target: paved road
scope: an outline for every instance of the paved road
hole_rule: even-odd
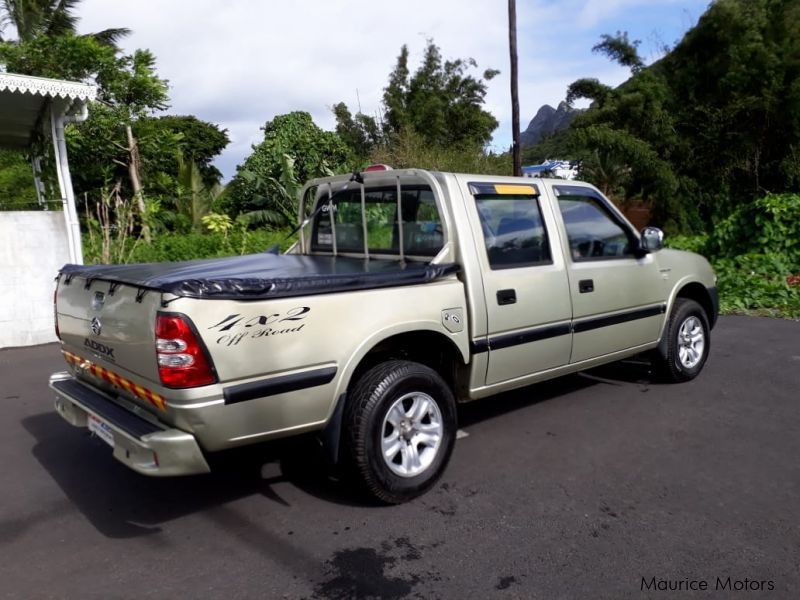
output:
[[[641,598],[642,579],[705,580],[713,590],[717,580],[773,582],[774,591],[688,593],[679,597],[800,598],[800,323],[728,316],[719,322],[707,368],[697,381],[679,386],[651,385],[646,367],[640,364],[607,367],[490,399],[462,409],[461,425],[470,435],[460,440],[442,484],[420,500],[400,507],[373,507],[323,475],[302,443],[274,449],[267,464],[253,468],[253,456],[227,474],[157,481],[138,476],[114,461],[102,442],[66,424],[53,412],[45,378],[62,365],[56,346],[0,351],[0,459],[0,598],[322,598]],[[650,592],[649,597],[676,597],[672,592]]]

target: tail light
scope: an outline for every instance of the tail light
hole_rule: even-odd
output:
[[[160,379],[163,385],[170,388],[191,388],[215,383],[217,379],[210,358],[191,321],[185,315],[158,313],[156,321],[156,349]]]
[[[58,322],[57,301],[57,297],[58,287],[57,285],[54,291],[53,301],[54,319],[54,324],[55,332],[57,339],[61,340],[59,327]]]

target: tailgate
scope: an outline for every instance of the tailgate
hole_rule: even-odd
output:
[[[145,291],[133,286],[109,283],[105,281],[91,281],[78,276],[60,275],[56,296],[56,316],[63,349],[112,369],[116,366],[155,383],[159,383],[154,332],[156,316],[161,300],[161,293],[153,291]]]

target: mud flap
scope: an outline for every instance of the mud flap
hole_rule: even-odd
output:
[[[326,459],[331,465],[336,465],[339,461],[339,454],[342,424],[346,399],[346,394],[342,394],[338,399],[332,415],[328,423],[318,436]]]

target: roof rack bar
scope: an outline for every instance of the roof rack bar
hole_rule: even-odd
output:
[[[304,188],[301,193],[298,204],[298,223],[304,223],[304,214],[305,200],[307,193],[311,188]],[[306,254],[305,233],[305,228],[302,224],[299,231],[301,254]]]
[[[399,246],[399,252],[400,262],[404,261],[404,239],[402,206],[401,183],[399,174],[396,179],[397,185],[397,208],[398,224]]]
[[[337,241],[335,222],[334,207],[332,200],[333,193],[332,190],[332,184],[330,181],[328,184],[328,214],[330,221],[331,226],[332,242],[333,255],[338,256]]]
[[[369,260],[369,251],[368,234],[366,210],[365,187],[363,181],[360,185],[361,203],[362,226],[363,238],[363,251],[365,256],[365,260]]]

